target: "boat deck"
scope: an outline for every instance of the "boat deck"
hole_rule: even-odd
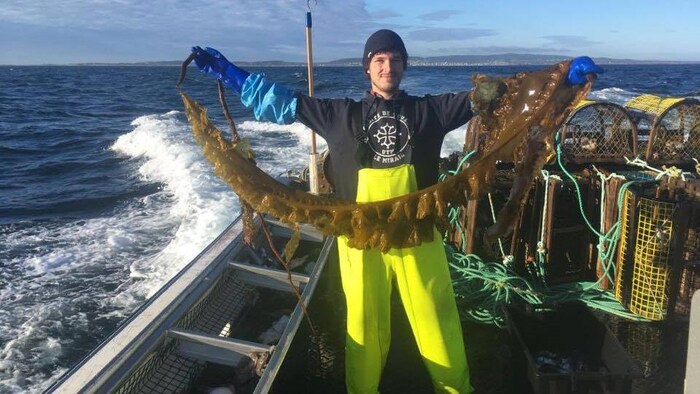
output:
[[[343,354],[345,335],[345,309],[336,260],[329,260],[309,309],[316,333],[311,332],[306,321],[302,322],[296,337],[287,355],[287,360],[280,370],[270,393],[345,393]],[[628,321],[612,316],[595,313],[599,319],[607,325],[618,339],[623,347],[640,368],[644,377],[632,381],[631,393],[683,393],[688,335],[687,321],[666,324]],[[506,329],[469,322],[463,322],[464,339],[471,371],[472,384],[477,393],[512,394],[533,394],[523,363],[517,355],[517,346]],[[432,385],[427,371],[422,363],[398,296],[392,299],[392,344],[379,390],[382,394],[402,393],[433,393]]]
[[[334,243],[304,239],[299,250],[321,265],[309,266],[310,276],[297,270],[291,280],[304,291],[303,297],[313,329],[290,290],[286,272],[263,267],[255,262],[260,256],[245,251],[243,243],[233,241],[233,235],[241,232],[233,226],[213,248],[207,250],[135,315],[141,316],[159,303],[159,299],[173,291],[172,301],[149,321],[133,317],[91,356],[96,356],[122,349],[116,357],[104,356],[105,366],[100,368],[88,358],[54,387],[54,391],[73,392],[209,393],[214,388],[235,387],[236,394],[257,393],[345,393],[344,374],[345,306]],[[644,323],[627,321],[601,314],[600,319],[605,322],[632,358],[640,367],[644,377],[632,382],[631,393],[683,393],[688,337],[688,322],[664,323]],[[506,329],[464,322],[463,329],[471,371],[472,384],[478,393],[528,394],[533,392],[515,343]],[[395,291],[392,303],[392,342],[388,360],[379,389],[383,393],[433,393],[430,378],[421,360],[398,296]],[[262,333],[285,316],[289,316],[279,339],[269,342],[260,338]],[[285,228],[278,226],[275,230],[282,247],[286,239]],[[175,292],[180,279],[190,284]],[[131,342],[120,341],[123,336],[129,336]],[[198,268],[201,259],[210,261]]]

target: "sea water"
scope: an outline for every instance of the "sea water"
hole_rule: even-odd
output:
[[[41,392],[118,327],[120,323],[215,238],[240,212],[236,197],[226,184],[217,178],[190,134],[176,86],[179,67],[104,66],[98,67],[68,66],[5,67],[0,67],[0,392]],[[605,67],[589,97],[621,104],[642,93],[700,97],[700,65],[621,65]],[[311,146],[311,131],[299,123],[285,126],[256,121],[231,93],[228,100],[241,135],[251,140],[260,167],[273,176],[304,169]],[[505,67],[408,67],[402,85],[410,94],[418,95],[469,90],[473,73],[504,75],[541,68],[537,66],[513,66]],[[360,98],[369,84],[359,68],[318,67],[315,71],[315,96]],[[215,81],[191,68],[183,89],[210,109],[210,114],[222,131],[228,129],[218,104]],[[303,92],[307,88],[306,68],[260,68],[271,79]],[[447,135],[442,151],[445,156],[463,146],[464,126]],[[319,151],[325,147],[324,140],[317,138]]]

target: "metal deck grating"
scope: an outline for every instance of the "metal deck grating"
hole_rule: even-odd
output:
[[[213,290],[217,293],[217,297],[208,297],[206,301],[196,307],[202,309],[201,314],[194,310],[190,313],[195,314],[199,314],[189,326],[178,324],[178,328],[194,329],[203,333],[211,334],[228,337],[231,332],[231,328],[251,302],[256,297],[257,293],[254,287],[243,284],[236,279],[238,275],[239,271],[228,269],[223,278],[220,290]]]
[[[115,392],[120,394],[125,393],[163,393],[184,392],[188,389],[187,385],[193,375],[197,373],[203,368],[203,364],[177,356],[177,341],[168,339],[139,366],[120,386]],[[162,373],[163,370],[168,371],[167,375]]]
[[[173,393],[186,392],[196,376],[204,369],[205,363],[178,355],[178,341],[173,339],[166,339],[154,352],[141,363],[119,387],[115,392],[120,394],[133,393]],[[253,287],[243,284],[237,280],[238,272],[232,269],[227,269],[220,280],[211,292],[175,324],[177,328],[197,330],[203,333],[224,336],[229,336],[231,328],[246,309],[256,295],[256,291]]]

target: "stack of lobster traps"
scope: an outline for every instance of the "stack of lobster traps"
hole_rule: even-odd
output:
[[[514,176],[511,163],[499,163],[491,192],[480,200],[470,201],[461,214],[460,220],[463,230],[452,233],[450,239],[466,253],[474,253],[491,259],[509,256],[519,273],[544,285],[583,281],[597,281],[603,289],[612,289],[620,302],[632,312],[650,320],[661,320],[675,316],[687,316],[692,292],[700,287],[700,180],[696,179],[696,159],[700,159],[700,102],[694,99],[672,99],[642,94],[624,105],[608,102],[587,100],[580,103],[561,128],[559,140],[561,167],[554,157],[535,182],[512,233],[498,245],[488,245],[483,242],[485,231],[493,222],[492,209],[496,212],[506,202]],[[464,152],[477,151],[485,142],[478,139],[479,118],[469,122]]]
[[[625,107],[634,120],[640,135],[649,138],[639,138],[640,155],[648,164],[664,170],[656,182],[639,182],[625,191],[621,198],[622,202],[620,226],[621,234],[616,262],[615,297],[631,311],[642,317],[656,321],[688,316],[693,292],[700,287],[700,263],[698,256],[700,245],[697,234],[700,229],[700,180],[695,179],[698,173],[697,160],[700,156],[700,101],[688,98],[664,98],[647,94],[639,96],[627,102]]]
[[[700,181],[693,179],[664,178],[655,184],[641,184],[626,191],[623,196],[620,246],[616,261],[615,295],[618,300],[636,314],[650,320],[657,320],[688,315],[693,292],[700,287],[700,262],[698,254],[700,250],[698,235],[700,228],[700,195],[693,190],[700,190]]]

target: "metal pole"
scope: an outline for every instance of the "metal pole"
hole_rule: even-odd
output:
[[[316,136],[312,129],[311,140],[311,150],[309,164],[309,182],[310,192],[313,194],[319,194],[318,164],[318,159],[319,159],[316,148]],[[309,96],[312,97],[314,93],[313,88],[313,64],[312,41],[311,31],[312,25],[311,11],[306,12],[306,41],[307,63],[308,84]]]

